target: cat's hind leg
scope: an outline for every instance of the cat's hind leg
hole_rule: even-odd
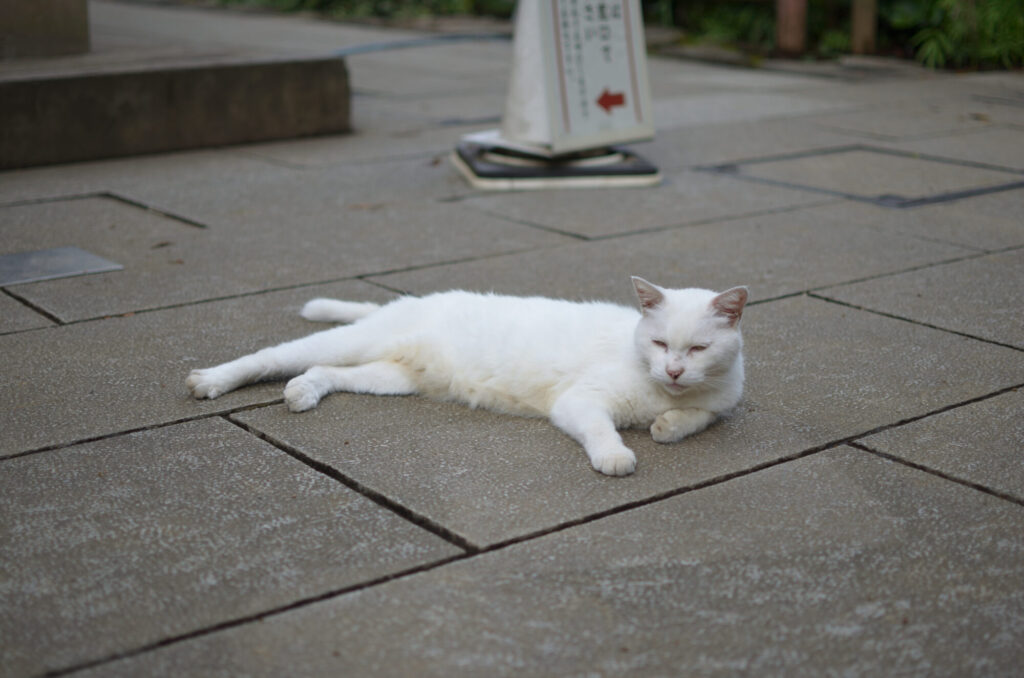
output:
[[[334,365],[355,364],[365,362],[374,343],[374,335],[357,324],[333,328],[303,338],[273,346],[211,368],[193,370],[185,382],[195,398],[216,398],[243,385],[265,379],[301,374],[314,365]]]
[[[379,361],[357,366],[345,367],[319,365],[312,367],[304,373],[290,380],[284,390],[285,401],[291,411],[299,412],[314,408],[324,396],[330,393],[340,391],[381,395],[408,395],[416,392],[417,388],[406,367],[387,361]]]

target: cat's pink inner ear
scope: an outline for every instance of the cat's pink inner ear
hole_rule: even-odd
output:
[[[739,320],[742,314],[743,309],[748,299],[748,291],[746,287],[736,287],[723,292],[715,297],[711,302],[711,307],[715,310],[716,314],[724,317],[729,320],[730,325],[735,325]]]
[[[656,286],[641,278],[633,276],[632,279],[637,297],[643,310],[652,309],[660,305],[664,299],[664,295]]]

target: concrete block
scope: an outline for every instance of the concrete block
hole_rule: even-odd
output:
[[[276,288],[347,278],[369,273],[530,248],[562,241],[562,237],[486,215],[453,203],[391,205],[370,201],[339,208],[333,192],[305,195],[297,187],[297,195],[288,195],[288,188],[303,183],[301,172],[276,170],[232,199],[230,187],[201,176],[224,194],[220,200],[204,190],[198,197],[189,186],[175,188],[172,178],[153,191],[173,192],[173,210],[202,216],[212,227],[205,229],[106,196],[0,208],[0,219],[6,238],[3,247],[20,251],[75,244],[123,265],[124,271],[12,286],[13,292],[65,320],[82,320]],[[211,200],[209,212],[200,205],[207,196]],[[313,182],[320,189],[327,176]]]
[[[827,289],[822,294],[844,302],[1024,349],[1024,280],[1020,274],[1024,267],[1024,250],[1014,250]]]
[[[1024,631],[1017,621],[1024,612],[1024,515],[1017,505],[848,448],[840,448],[377,587],[98,667],[82,676],[172,676],[197,666],[212,675],[327,677],[347,673],[381,676],[520,675],[833,675],[1015,673]]]
[[[308,334],[325,326],[311,324],[297,315],[303,303],[316,295],[382,301],[393,296],[377,287],[359,282],[345,282],[239,298],[0,336],[0,352],[4,357],[4,380],[9,386],[0,390],[0,457],[229,410],[251,404],[273,402],[281,398],[282,384],[257,385],[212,401],[197,401],[190,396],[183,382],[191,369],[217,364],[268,345]]]
[[[2,462],[0,481],[0,554],[5,569],[0,595],[0,659],[8,675],[33,675],[99,659],[203,628],[248,616],[458,554],[462,551],[221,419],[215,418],[127,435]]]
[[[947,475],[1015,497],[1019,501],[1024,501],[1024,465],[1021,458],[1024,445],[1024,392],[1016,390],[954,409],[864,438],[860,442],[871,448],[938,471]]]
[[[90,41],[87,0],[7,0],[0,5],[0,60],[31,57],[48,57],[89,52]]]
[[[456,287],[524,295],[536,294],[574,299],[608,299],[631,305],[636,303],[628,276],[639,275],[666,286],[723,289],[741,284],[749,285],[754,299],[765,299],[831,284],[945,260],[971,253],[968,249],[887,231],[861,220],[861,206],[843,202],[778,213],[692,226],[605,240],[397,273],[372,278],[396,289],[419,294]],[[594,196],[606,214],[584,205],[575,210],[559,206],[558,194],[533,200],[551,209],[550,215],[523,195],[468,202],[479,207],[492,207],[511,218],[536,219],[567,228],[590,216],[594,228],[629,226],[626,206]],[[638,201],[634,219],[649,218]],[[661,204],[670,209],[670,199]]]
[[[349,131],[349,81],[343,58],[255,58],[199,64],[126,67],[118,71],[30,77],[6,76],[0,82],[0,169],[151,153]]]
[[[9,333],[52,326],[53,322],[22,303],[4,294],[0,294],[0,334]]]

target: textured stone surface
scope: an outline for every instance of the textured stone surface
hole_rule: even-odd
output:
[[[760,216],[698,225],[592,243],[581,243],[535,252],[465,262],[372,278],[394,288],[419,294],[455,287],[581,299],[609,299],[628,304],[636,303],[628,277],[636,274],[665,286],[725,289],[742,283],[749,286],[754,299],[763,299],[903,269],[907,266],[941,261],[969,254],[971,250],[901,234],[865,221],[860,206],[846,202]],[[503,212],[513,217],[532,209],[525,196],[519,195],[515,211],[502,202]],[[546,199],[556,205],[555,194]],[[743,182],[735,182],[741,191]]]
[[[932,675],[1015,672],[1024,635],[1024,596],[1017,582],[1024,576],[1024,512],[1017,506],[845,447],[788,464],[449,566],[101,667],[94,675],[177,675],[183,666],[201,667],[209,674],[332,676],[341,671],[381,676],[430,675],[735,675],[739,673],[798,676],[924,673]]]
[[[4,294],[0,294],[0,333],[7,333],[51,326],[55,323],[37,313],[18,301]]]
[[[984,113],[989,108],[976,102],[965,105],[959,103],[943,102],[939,103],[919,103],[913,106],[893,108],[886,110],[873,110],[837,113],[813,118],[808,121],[815,125],[846,132],[851,132],[870,138],[890,140],[923,137],[935,135],[945,135],[986,128],[990,125],[990,117]]]
[[[1024,382],[1024,356],[1022,352],[807,297],[795,297],[752,307],[744,316],[747,391],[772,410],[794,420],[827,430],[835,439],[867,431]]]
[[[1021,174],[983,169],[925,159],[878,153],[872,150],[855,150],[742,165],[741,171],[743,175],[783,182],[788,185],[811,187],[869,198],[895,196],[905,199],[927,198],[953,192],[1011,184],[1021,181]]]
[[[485,212],[590,238],[635,232],[648,229],[681,225],[821,202],[821,195],[742,183],[726,177],[685,171],[668,175],[659,187],[640,189],[610,189],[590,192],[584,201],[565,201],[565,192],[551,191],[501,194],[470,199],[467,203]]]
[[[821,292],[831,298],[936,326],[1018,347],[1024,349],[1024,281],[1018,273],[1024,269],[1024,250],[998,253],[829,289]]]
[[[7,675],[28,675],[98,659],[196,629],[244,617],[460,553],[457,549],[223,420],[208,419],[5,461],[0,479],[0,559],[3,575],[0,587],[0,631],[4,637],[0,657]]]
[[[376,203],[354,204],[343,209],[335,205],[304,205],[319,212],[289,219],[257,210],[211,218],[212,227],[206,230],[106,197],[0,208],[0,224],[10,239],[4,245],[17,251],[72,243],[125,265],[125,270],[73,279],[52,280],[16,286],[18,294],[63,320],[79,320],[253,292],[261,289],[313,283],[473,256],[527,249],[560,240],[559,236],[487,216],[457,204],[434,204],[414,208]],[[267,211],[299,211],[289,202],[267,207]],[[222,227],[220,219],[232,219],[236,227]]]
[[[1005,394],[951,410],[864,438],[860,442],[872,448],[1017,498],[1024,502],[1024,419],[1020,416],[1024,409],[1024,392],[1015,390]]]
[[[899,143],[898,148],[931,155],[991,165],[996,165],[1024,171],[1024,136],[1021,129],[1008,127],[987,127],[983,129],[959,135]]]
[[[824,436],[782,416],[764,411],[756,393],[751,395],[738,412],[701,434],[672,445],[657,445],[646,430],[625,431],[624,440],[638,455],[638,472],[627,478],[610,478],[593,471],[581,447],[544,420],[520,418],[469,409],[461,405],[433,402],[420,397],[394,398],[337,394],[327,398],[314,410],[297,416],[282,406],[237,413],[235,418],[406,506],[481,547],[557,527],[605,510],[757,466],[825,442]]]
[[[351,282],[266,294],[9,335],[0,337],[0,352],[4,357],[5,388],[0,389],[0,455],[47,447],[229,409],[253,403],[271,402],[281,397],[281,384],[256,385],[213,401],[192,399],[183,383],[190,369],[214,365],[273,343],[302,336],[326,326],[306,322],[297,315],[302,303],[317,295],[383,301],[393,296],[365,283]]]

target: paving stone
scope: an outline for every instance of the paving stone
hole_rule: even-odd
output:
[[[0,551],[4,574],[0,590],[0,629],[4,638],[0,654],[6,675],[28,675],[91,661],[202,628],[243,617],[455,555],[461,551],[221,419],[207,419],[0,462]]]
[[[1024,129],[1009,127],[985,127],[985,128],[967,133],[895,144],[900,149],[946,158],[950,158],[1019,170],[1024,170]]]
[[[690,224],[713,219],[723,219],[761,211],[820,203],[823,197],[813,193],[749,184],[740,184],[731,178],[691,171],[668,174],[659,187],[608,189],[587,193],[584,200],[567,200],[565,191],[522,192],[498,194],[469,199],[466,203],[485,212],[590,238],[629,233],[647,229]]]
[[[657,445],[645,430],[625,431],[624,441],[638,454],[638,472],[627,478],[610,478],[593,471],[582,448],[543,419],[528,419],[475,410],[456,404],[435,402],[421,397],[395,398],[335,394],[325,399],[316,410],[296,416],[283,406],[237,413],[235,418],[381,493],[481,547],[549,529],[619,506],[763,464],[824,442],[809,429],[777,415],[763,412],[755,394],[733,415],[701,434],[674,445]]]
[[[37,313],[15,299],[4,294],[0,293],[0,334],[52,326],[54,323],[45,317]]]
[[[1020,417],[1024,409],[1024,392],[1016,390],[954,409],[864,438],[860,442],[874,449],[1014,497],[1024,503],[1024,465],[1021,460],[1024,449],[1024,420]]]
[[[950,244],[978,251],[999,250],[1024,244],[1024,221],[1014,216],[1012,201],[1020,203],[1020,209],[1024,211],[1024,189],[971,197],[951,202],[942,202],[901,209],[894,209],[864,202],[847,202],[835,211],[835,216],[848,222],[872,227],[891,234],[899,233]]]
[[[123,271],[72,279],[51,280],[14,286],[17,294],[64,320],[73,321],[258,291],[262,289],[305,284],[468,257],[528,249],[564,239],[560,236],[484,215],[458,204],[434,203],[423,205],[352,204],[345,208],[319,201],[319,213],[293,214],[291,220],[262,212],[229,214],[225,211],[210,219],[214,226],[206,230],[110,198],[101,197],[0,208],[0,224],[10,236],[4,245],[17,252],[72,243],[125,266]],[[273,206],[267,210],[287,212],[288,206]],[[235,226],[220,226],[228,218]]]
[[[874,199],[890,196],[906,199],[926,198],[954,192],[1019,183],[1023,178],[1017,173],[996,171],[925,159],[886,154],[868,149],[850,149],[852,150],[746,164],[741,166],[740,171],[743,175],[781,182],[793,187],[811,187]]]
[[[497,257],[423,269],[372,278],[392,288],[418,294],[456,288],[524,295],[539,295],[578,299],[608,299],[628,304],[636,303],[627,277],[636,274],[668,287],[704,287],[721,290],[740,284],[749,285],[754,299],[764,299],[808,289],[963,256],[971,250],[911,237],[863,222],[859,204],[840,202],[775,214],[712,223],[590,243],[580,243],[523,254]],[[524,203],[515,206],[525,212],[530,206]],[[514,219],[511,209],[504,209]]]
[[[678,127],[729,122],[751,121],[839,110],[850,105],[842,102],[814,99],[792,94],[768,92],[720,92],[687,96],[663,97],[653,101],[653,118],[658,129],[673,129]]]
[[[922,103],[910,106],[836,113],[806,119],[805,122],[834,130],[857,134],[863,137],[888,140],[915,138],[955,133],[988,127],[991,123],[988,106],[968,100]]]
[[[1024,383],[1024,353],[911,323],[806,297],[794,297],[750,308],[744,319],[747,392],[787,418],[825,429],[836,439],[864,432]]]
[[[658,130],[654,140],[632,145],[630,147],[664,171],[704,165],[714,165],[747,160],[786,153],[803,152],[846,145],[850,143],[849,137],[830,131],[808,126],[798,118],[784,118],[751,122],[737,122]]]
[[[756,675],[1012,674],[1019,665],[1019,648],[1024,639],[1024,596],[1018,584],[1024,574],[1024,513],[1019,506],[849,448],[841,448],[440,568],[102,666],[84,676],[180,675],[183,669],[200,666],[206,675],[332,676],[342,672],[380,676],[515,675]]]
[[[0,390],[0,456],[62,444],[226,410],[250,404],[272,402],[281,397],[281,384],[256,385],[224,396],[214,401],[192,399],[183,382],[191,369],[213,365],[268,345],[308,334],[325,326],[306,322],[297,315],[302,303],[317,295],[385,302],[392,295],[366,283],[348,282],[273,293],[0,336],[0,352],[4,357],[4,388]]]
[[[1002,343],[1024,348],[1024,281],[1020,273],[1024,268],[1024,250],[1009,251],[828,289],[821,294],[844,302]]]

